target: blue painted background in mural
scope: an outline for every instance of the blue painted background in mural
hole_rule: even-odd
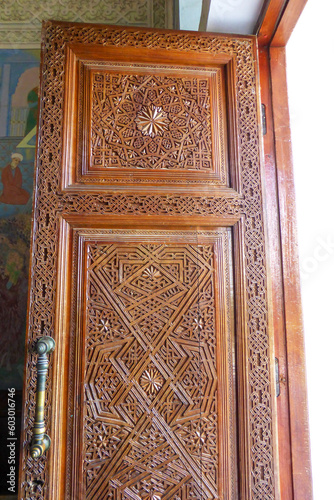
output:
[[[0,191],[0,329],[0,388],[11,386],[19,388],[22,386],[28,279],[29,271],[29,253],[31,221],[37,112],[38,105],[39,65],[40,54],[38,50],[0,50]]]

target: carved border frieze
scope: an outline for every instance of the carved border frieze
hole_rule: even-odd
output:
[[[30,350],[32,344],[40,335],[54,335],[57,276],[57,240],[59,236],[59,218],[62,213],[75,214],[91,212],[103,216],[108,215],[145,214],[167,215],[171,218],[181,215],[214,216],[220,217],[222,226],[227,215],[242,216],[242,234],[239,241],[244,242],[243,250],[246,338],[247,351],[245,355],[248,377],[247,424],[249,432],[247,436],[251,471],[250,480],[251,499],[271,500],[275,497],[274,482],[272,404],[270,374],[265,245],[261,189],[259,135],[257,118],[256,71],[253,40],[245,37],[145,30],[131,28],[85,25],[72,25],[64,23],[47,23],[44,27],[44,56],[42,69],[41,105],[36,190],[36,201],[33,236],[28,349],[28,368],[36,362]],[[240,188],[240,197],[171,195],[113,194],[104,199],[97,193],[74,195],[61,192],[61,166],[63,146],[65,51],[67,43],[87,44],[92,43],[108,46],[176,50],[182,53],[226,54],[235,60],[237,129],[239,145],[239,168],[234,175]],[[35,379],[31,375],[26,384],[25,427],[26,431],[24,447],[22,497],[41,500],[47,497],[48,473],[46,456],[37,461],[30,458],[28,449],[30,440],[35,401]],[[51,387],[47,388],[47,426],[51,417]],[[35,479],[40,481],[36,486]]]
[[[219,448],[219,457],[225,457],[221,487],[224,492],[229,491],[230,498],[236,498],[237,490],[236,435],[236,414],[225,409],[235,406],[235,375],[233,371],[235,353],[233,348],[234,342],[233,299],[231,268],[231,230],[219,227],[208,230],[181,230],[109,229],[96,229],[77,227],[74,223],[71,230],[71,242],[66,241],[65,245],[72,247],[70,252],[85,258],[85,248],[91,244],[100,247],[104,256],[104,246],[123,244],[139,246],[154,244],[158,247],[177,247],[180,253],[189,246],[209,247],[216,255],[214,267],[214,275],[217,280],[213,310],[222,310],[224,314],[215,314],[217,323],[215,327],[215,341],[221,343],[221,366],[224,375],[220,382],[223,388],[221,396],[225,410],[220,413],[218,418],[222,423],[222,427],[225,431],[221,437]],[[70,352],[69,399],[67,410],[69,414],[77,414],[74,422],[71,418],[67,432],[67,464],[66,489],[68,498],[77,497],[78,485],[69,472],[72,468],[73,455],[80,454],[80,451],[72,447],[73,430],[82,416],[75,408],[74,381],[80,374],[80,367],[76,362],[76,352],[82,352],[81,342],[85,345],[86,331],[82,332],[82,316],[73,306],[69,334],[71,346]],[[71,290],[70,294],[80,309],[84,299],[82,295],[85,277],[79,277],[79,271],[82,267],[82,263],[76,260],[71,276],[66,276],[67,286]],[[167,237],[169,244],[165,245]]]

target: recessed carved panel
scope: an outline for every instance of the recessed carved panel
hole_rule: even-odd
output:
[[[117,168],[134,169],[184,170],[213,171],[210,91],[210,83],[208,78],[144,75],[130,75],[96,72],[92,73],[91,145],[90,150],[91,157],[88,170]]]
[[[106,498],[122,499],[145,498],[215,499],[236,487],[235,463],[235,421],[231,414],[233,406],[226,412],[218,411],[221,395],[228,406],[233,400],[232,334],[231,328],[230,282],[228,267],[228,232],[194,233],[147,231],[141,234],[141,243],[128,231],[114,231],[107,237],[107,231],[101,231],[104,238],[100,243],[87,234],[81,239],[86,272],[78,288],[79,313],[85,316],[80,336],[85,354],[84,367],[84,405],[81,425],[79,414],[69,403],[69,411],[73,414],[75,433],[83,433],[82,455],[83,465],[82,475],[85,499]],[[226,380],[221,380],[221,363],[228,365]],[[222,466],[230,471],[227,485],[221,475]],[[226,293],[224,319],[219,317]],[[223,441],[227,443],[230,455],[223,454]],[[80,377],[80,368],[73,367],[75,377]],[[87,290],[81,310],[83,289]],[[214,256],[219,247],[218,263]],[[228,274],[220,274],[224,267]]]
[[[150,185],[156,184],[172,186],[179,185],[196,186],[200,183],[217,187],[226,187],[228,179],[228,171],[225,81],[225,64],[212,65],[209,58],[200,65],[196,64],[185,66],[173,63],[167,64],[167,59],[161,58],[161,64],[141,64],[137,54],[128,53],[124,56],[129,62],[117,61],[117,54],[106,51],[103,60],[93,60],[93,53],[81,53],[77,46],[72,46],[68,56],[67,73],[68,82],[77,81],[75,86],[69,85],[67,89],[69,106],[65,115],[65,135],[67,139],[63,165],[65,183],[63,188],[73,190],[84,184],[87,188],[102,185]],[[145,59],[145,50],[140,56]],[[76,84],[79,89],[79,98],[76,89]],[[74,111],[78,102],[78,112]]]

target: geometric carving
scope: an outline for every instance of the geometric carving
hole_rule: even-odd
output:
[[[242,416],[246,465],[243,469],[245,475],[239,479],[252,499],[271,500],[275,498],[274,475],[272,405],[267,299],[266,263],[259,152],[260,143],[257,122],[256,66],[253,40],[246,37],[219,35],[146,31],[135,28],[96,26],[80,26],[49,22],[44,29],[44,53],[42,70],[41,109],[37,163],[37,191],[32,250],[31,296],[29,314],[27,380],[25,389],[26,403],[24,418],[25,439],[21,468],[21,497],[30,498],[32,485],[37,478],[39,499],[48,498],[50,478],[49,455],[35,461],[30,458],[29,453],[35,406],[35,389],[34,358],[29,349],[36,339],[44,334],[58,335],[56,315],[58,275],[64,256],[59,254],[58,246],[61,217],[98,223],[111,217],[121,220],[156,220],[173,225],[183,220],[204,226],[208,215],[210,224],[237,224],[235,247],[237,274],[241,273],[236,306],[243,308],[244,331],[240,333],[238,348],[244,343],[244,376],[241,380]],[[184,57],[233,60],[230,74],[236,78],[232,90],[235,94],[237,155],[231,167],[231,177],[239,192],[232,195],[208,189],[207,172],[195,171],[192,194],[178,184],[175,192],[164,192],[167,172],[161,168],[161,186],[147,194],[139,185],[107,192],[108,184],[119,182],[129,183],[129,177],[116,181],[104,174],[97,178],[103,189],[90,189],[89,182],[97,182],[88,178],[74,179],[82,184],[77,191],[63,191],[64,175],[62,168],[66,137],[63,126],[66,120],[65,92],[66,54],[74,46],[88,48],[91,43],[98,50],[110,49],[137,52],[139,58],[143,51],[157,52],[164,48],[168,55],[176,52]],[[97,481],[101,471],[98,463],[107,448],[109,454],[120,445],[110,437],[118,435],[126,440],[128,429],[118,421],[116,433],[113,424],[95,420],[99,407],[88,408],[85,416],[87,489]],[[93,354],[94,339],[108,346],[117,341],[122,343],[132,335],[128,323],[105,304],[90,314],[88,352]],[[166,343],[160,347],[171,371],[174,364],[183,362],[185,349],[182,341],[196,331],[205,333],[204,318],[196,316],[191,308],[182,318],[177,334],[181,343]],[[167,469],[165,482],[171,498],[200,499],[202,492],[183,471],[179,458],[175,457],[172,469]],[[108,494],[112,499],[119,482],[132,480],[133,487],[139,490],[138,496],[159,495],[157,468],[151,469],[148,461],[144,459],[146,470],[151,470],[150,479],[144,489],[131,465],[139,457],[128,454],[129,465],[116,476]],[[143,423],[143,440],[137,451],[143,457],[149,448],[156,451],[156,465],[172,459],[173,450],[161,442],[160,424],[146,419]],[[162,402],[161,418],[167,426],[176,419],[183,401],[181,396],[172,391]],[[124,413],[134,426],[145,417],[130,391],[124,401]],[[138,341],[131,346],[123,360],[126,370],[132,371],[143,345]],[[184,423],[177,439],[190,443],[188,436],[193,436],[192,444],[202,440],[202,431]],[[155,343],[159,335],[159,323],[171,313],[167,310],[152,320],[152,328],[146,328],[145,334]],[[50,377],[46,390],[46,423],[48,428],[53,417],[51,403],[55,388]],[[130,288],[123,290],[123,301],[131,300],[131,294],[140,296],[148,291]],[[91,293],[104,304],[105,298],[92,283]],[[212,408],[213,422],[208,415],[206,428],[215,427],[216,408]],[[202,470],[211,474],[212,462],[207,463],[202,454]],[[157,396],[165,389],[166,373],[156,366],[164,380]],[[187,357],[196,365],[196,352],[188,350]],[[148,398],[138,379],[137,392]],[[104,444],[89,438],[94,435],[102,435]],[[104,72],[116,72],[111,63]],[[95,71],[100,72],[102,66],[98,60]],[[238,494],[234,489],[229,496],[236,499]],[[196,461],[196,444],[191,451]],[[73,442],[69,430],[68,447]],[[208,343],[207,348],[211,353],[213,348]],[[188,384],[185,377],[179,383]],[[101,411],[107,413],[109,409],[103,407]],[[147,263],[148,269],[155,264]],[[205,445],[211,446],[209,438]],[[241,465],[244,458],[240,452]],[[170,275],[174,272],[171,264]]]
[[[200,77],[187,77],[112,73],[92,71],[91,78],[92,83],[91,122],[91,140],[90,163],[88,171],[95,170],[95,167],[106,168],[165,169],[180,169],[206,171],[212,170],[212,165],[210,83],[208,78]]]
[[[178,498],[176,490],[187,491],[188,497],[181,494],[180,498],[195,498],[212,499],[218,496],[217,482],[218,468],[217,370],[216,363],[217,351],[213,246],[193,244],[126,244],[87,243],[87,285],[88,295],[84,306],[87,316],[87,330],[85,336],[87,367],[85,378],[84,482],[87,477],[85,498],[118,498],[124,492],[122,498]],[[101,328],[101,317],[108,318]],[[106,328],[109,333],[109,340],[105,342]],[[205,469],[205,482],[200,478]],[[99,469],[94,475],[94,467]]]
[[[193,215],[200,216],[210,216],[223,217],[227,220],[230,216],[234,221],[239,219],[241,215],[245,213],[245,202],[240,195],[228,197],[206,196],[176,195],[164,196],[137,194],[122,194],[94,195],[81,193],[70,195],[65,194],[62,199],[63,212],[67,214],[75,214],[79,212],[87,214],[101,215],[112,214],[122,215],[122,214],[138,216],[144,215],[167,216],[167,217]],[[48,204],[50,207],[51,196],[49,196]],[[55,205],[59,201],[55,199]]]
[[[75,191],[79,184],[91,185],[127,183],[137,185],[141,183],[151,185],[155,182],[171,185],[182,184],[195,186],[201,182],[225,188],[227,180],[226,113],[224,75],[221,65],[210,65],[210,58],[200,65],[194,60],[193,65],[185,66],[164,63],[164,58],[157,64],[140,63],[145,54],[126,54],[127,62],[119,61],[106,53],[103,61],[95,61],[92,51],[84,52],[77,45],[70,48],[69,62],[66,68],[68,81],[74,81],[75,85],[67,89],[67,99],[70,105],[65,111],[64,130],[68,139],[63,161],[65,187]],[[78,106],[78,112],[73,115],[72,108]]]

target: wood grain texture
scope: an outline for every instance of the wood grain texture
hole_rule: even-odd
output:
[[[88,449],[79,420],[97,413],[97,404],[105,408],[114,389],[106,383],[102,399],[91,396],[98,386],[98,377],[91,366],[83,361],[91,356],[84,345],[76,346],[77,331],[84,338],[89,329],[90,297],[105,304],[112,288],[105,283],[115,278],[116,267],[112,263],[103,270],[104,295],[90,289],[93,277],[82,264],[90,247],[99,252],[102,231],[108,233],[108,249],[114,249],[115,241],[111,231],[129,231],[147,239],[149,230],[154,232],[150,244],[183,245],[183,258],[197,252],[201,232],[230,227],[233,234],[228,273],[215,266],[216,274],[224,277],[223,287],[233,274],[235,303],[231,323],[235,330],[233,353],[224,365],[217,363],[217,384],[220,401],[218,412],[228,422],[223,429],[213,426],[221,441],[231,442],[229,432],[237,415],[236,447],[222,445],[223,455],[218,461],[207,453],[201,455],[200,466],[204,471],[206,456],[211,464],[202,494],[215,499],[221,490],[231,500],[236,498],[272,500],[275,496],[274,429],[269,315],[267,297],[267,268],[261,184],[259,118],[256,77],[255,38],[89,25],[58,23],[46,23],[44,32],[37,182],[32,264],[32,302],[29,321],[28,343],[30,347],[43,332],[54,336],[61,348],[54,357],[52,375],[47,388],[47,424],[58,447],[37,463],[28,457],[32,413],[34,406],[34,358],[29,347],[25,423],[26,432],[21,479],[21,496],[28,499],[37,480],[36,498],[73,498],[72,485],[76,485],[78,498],[85,498],[89,480],[88,469],[96,467],[104,448],[112,455],[112,428],[101,445],[97,436],[95,451]],[[128,183],[121,187],[110,177],[100,174],[94,185],[80,183],[71,169],[71,163],[76,161],[76,151],[64,129],[64,121],[69,123],[75,138],[90,133],[83,120],[77,120],[81,82],[78,75],[71,80],[68,67],[74,64],[78,46],[88,55],[93,50],[98,73],[103,61],[109,64],[118,52],[117,61],[128,63],[129,54],[144,58],[139,62],[146,65],[169,64],[172,74],[176,66],[202,68],[220,66],[226,77],[226,122],[228,183],[216,190],[204,180],[190,190],[186,180],[187,168],[180,169],[185,186],[179,187],[173,179],[167,191],[160,183],[158,174],[150,189]],[[166,385],[166,373],[153,357],[137,378],[133,376],[137,392],[151,398]],[[171,288],[166,291],[164,306],[158,293],[148,299],[157,315],[144,335],[159,334],[154,321],[169,320]],[[162,260],[157,270],[152,247],[150,260],[142,271],[138,293],[143,295],[145,280],[162,282],[167,271]],[[99,332],[103,337],[112,319],[116,327],[126,308],[118,303],[119,319],[106,304],[103,308],[111,317],[103,317]],[[191,480],[195,499],[202,484],[195,461],[174,474],[184,475],[197,468]],[[79,230],[91,238],[88,246],[81,246],[74,233]],[[134,122],[128,128],[147,136],[143,127],[130,113]],[[92,98],[83,91],[84,109],[90,114]],[[165,498],[177,498],[166,478]],[[226,393],[221,388],[232,387],[228,376],[232,369],[235,374],[235,385]],[[88,399],[95,409],[85,410],[83,394],[89,394]],[[125,489],[118,492],[124,500],[136,497]],[[203,365],[214,367],[212,357],[203,359]],[[190,239],[189,231],[199,233],[195,242]],[[219,134],[218,124],[213,120],[210,127]],[[186,284],[177,279],[180,295]],[[222,317],[226,313],[226,305],[218,307],[216,303]],[[158,416],[159,397],[152,408]],[[178,495],[187,498],[191,491],[186,489]],[[95,457],[83,466],[83,456]],[[92,149],[83,148],[86,161]],[[208,273],[205,283],[209,283],[215,273]],[[156,478],[156,473],[147,470],[147,477]],[[130,268],[133,255],[129,252],[127,258]],[[108,494],[105,480],[102,497]],[[70,99],[71,92],[77,93],[78,99]],[[126,435],[120,447],[125,451]],[[223,250],[217,250],[216,263]],[[147,318],[152,314],[145,304]],[[239,490],[234,486],[237,473]],[[216,287],[214,299],[221,293]],[[146,89],[147,103],[152,102]],[[216,332],[221,331],[216,318]],[[221,349],[216,354],[217,359],[223,354]],[[199,309],[206,304],[198,300]],[[193,296],[189,288],[185,296]],[[152,337],[152,353],[156,347]],[[235,390],[236,398],[228,398]],[[225,325],[224,338],[229,330]],[[142,67],[137,76],[142,78]]]
[[[271,44],[272,47],[285,47],[298,20],[308,0],[289,0],[281,18],[274,36],[272,39]]]
[[[293,498],[303,500],[312,499],[312,490],[307,402],[304,346],[299,273],[294,186],[292,166],[292,158],[286,78],[285,47],[273,47],[270,49],[272,94],[274,117],[275,146],[277,166],[277,180],[282,250],[283,285],[287,356],[290,423],[291,427],[291,462],[293,478]]]
[[[278,454],[278,475],[281,500],[293,500],[293,495],[290,426],[289,399],[289,391],[287,381],[287,371],[288,373],[286,342],[284,290],[283,286],[280,223],[277,180],[275,142],[271,88],[269,50],[266,48],[259,48],[260,87],[261,101],[265,106],[267,131],[263,137],[264,159],[264,202],[266,209],[266,214],[268,242],[268,258],[271,272],[270,272],[268,285],[271,292],[271,299],[273,330],[274,354],[279,363],[280,395],[276,398],[277,416]]]

